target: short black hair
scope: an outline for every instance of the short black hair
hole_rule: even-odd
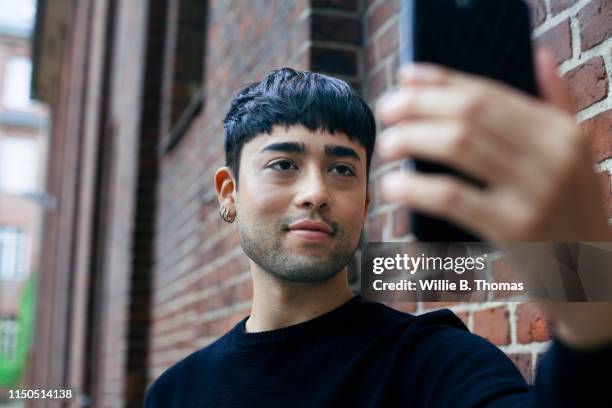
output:
[[[366,167],[368,176],[375,142],[376,126],[373,113],[361,96],[345,81],[318,73],[282,68],[268,73],[263,80],[243,87],[232,99],[230,108],[224,119],[226,163],[238,183],[238,174],[242,147],[256,136],[264,133],[271,134],[273,126],[282,124],[286,128],[295,125],[301,125],[311,131],[326,131],[332,134],[339,132],[347,135],[350,140],[359,142],[366,150]]]

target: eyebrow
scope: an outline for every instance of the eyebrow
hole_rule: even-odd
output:
[[[272,143],[265,146],[260,150],[260,153],[269,152],[280,152],[304,154],[308,151],[304,143],[288,142],[280,142],[278,143]],[[360,162],[361,160],[357,152],[353,149],[348,147],[337,145],[325,145],[325,155],[328,157],[350,157],[355,159]]]
[[[343,146],[337,145],[325,145],[325,156],[346,157],[350,157],[356,159],[357,161],[361,161],[360,157],[354,149]]]
[[[268,152],[269,151],[276,152],[299,153],[304,154],[306,151],[306,147],[304,143],[286,142],[275,143],[269,144],[263,147],[260,151],[260,153]]]

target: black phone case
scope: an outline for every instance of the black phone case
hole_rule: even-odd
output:
[[[521,0],[402,0],[400,48],[400,63],[417,62],[429,62],[502,81],[531,95],[537,95],[533,69],[529,10],[526,4]],[[480,242],[481,238],[449,222],[414,211],[410,215],[412,232],[418,240],[428,242]],[[411,160],[404,164],[417,171],[436,173],[448,173],[475,184],[482,188],[488,188],[485,184],[444,165],[420,160]]]

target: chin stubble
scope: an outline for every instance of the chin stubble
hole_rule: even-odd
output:
[[[261,230],[253,231],[250,226],[242,225],[239,221],[238,226],[241,245],[247,256],[263,270],[281,280],[292,282],[314,283],[328,280],[341,271],[351,260],[357,248],[358,244],[352,244],[342,229],[334,224],[333,244],[328,253],[324,256],[294,254],[287,251],[282,244],[282,237],[276,238],[280,234],[287,234],[289,230],[285,227],[291,223],[283,222],[273,227],[274,232]]]

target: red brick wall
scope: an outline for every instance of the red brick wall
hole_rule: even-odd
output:
[[[577,118],[586,134],[592,141],[595,165],[601,179],[603,191],[609,213],[612,218],[611,185],[612,159],[612,110],[608,77],[612,71],[611,51],[612,47],[611,0],[530,0],[532,15],[533,35],[536,46],[552,47],[559,65],[559,71],[568,80],[570,89],[575,100]],[[547,346],[551,331],[549,321],[534,305],[511,303],[451,304],[407,303],[393,305],[407,311],[422,313],[437,307],[449,307],[461,317],[472,331],[490,340],[508,354],[521,370],[528,381],[533,380],[537,359]],[[392,87],[398,62],[396,50],[399,36],[399,0],[368,0],[365,13],[366,94],[372,105],[383,91]],[[376,205],[371,211],[368,224],[370,240],[410,239],[410,232],[406,222],[406,212],[396,206],[380,203],[376,197]],[[382,166],[375,160],[372,176],[375,180],[398,165],[391,163]]]

